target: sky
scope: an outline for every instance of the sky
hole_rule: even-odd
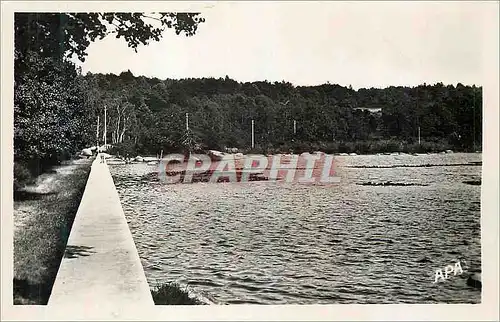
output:
[[[362,88],[441,83],[456,84],[481,85],[484,78],[483,54],[486,38],[485,17],[496,7],[492,3],[460,2],[357,2],[249,2],[213,2],[202,7],[201,14],[207,21],[200,25],[197,34],[192,37],[179,36],[170,30],[166,30],[161,41],[139,47],[137,54],[127,46],[124,40],[109,37],[91,44],[87,50],[89,56],[81,66],[83,72],[118,74],[129,69],[135,76],[142,75],[162,79],[171,78],[175,79],[193,77],[228,77],[240,81],[287,81],[297,85],[312,85],[329,83]]]

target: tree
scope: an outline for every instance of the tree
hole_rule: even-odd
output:
[[[141,135],[142,125],[136,116],[137,109],[144,111],[143,104],[136,105],[131,101],[133,85],[127,88],[126,84],[137,82],[135,77],[129,72],[123,73],[121,83],[112,83],[112,78],[102,79],[93,75],[83,78],[68,58],[76,55],[81,61],[85,60],[87,48],[92,41],[111,35],[124,39],[130,47],[137,51],[139,45],[160,40],[164,30],[173,29],[177,34],[195,35],[199,24],[205,20],[197,13],[16,13],[14,21],[15,40],[14,117],[14,158],[16,163],[22,163],[38,173],[43,169],[85,147],[95,143],[96,123],[97,115],[101,115],[102,103],[104,99],[112,101],[109,117],[109,128],[113,142],[117,143],[131,140],[135,144]],[[117,86],[104,91],[99,87],[111,84]],[[29,165],[35,165],[35,170]]]
[[[77,73],[73,66],[66,62],[60,62],[47,58],[40,57],[37,53],[31,53],[27,58],[29,68],[20,75],[20,81],[15,83],[14,100],[14,145],[15,161],[22,160],[29,162],[37,163],[42,169],[44,165],[40,160],[53,162],[75,152],[83,142],[90,139],[89,127],[86,121],[86,113],[81,89],[83,80]]]
[[[81,61],[85,60],[87,47],[97,39],[102,39],[108,35],[114,35],[118,38],[124,38],[128,45],[136,51],[140,44],[147,45],[151,40],[159,41],[164,30],[173,28],[178,35],[183,33],[187,36],[193,36],[196,32],[199,24],[205,21],[198,13],[155,13],[149,14],[139,13],[15,13],[15,46],[16,58],[22,60],[27,51],[35,51],[46,57],[68,58],[75,54]]]
[[[423,140],[445,143],[438,145],[429,145],[434,149],[438,146],[443,149],[449,142],[456,149],[472,148],[475,134],[476,141],[480,143],[481,131],[481,117],[479,108],[472,108],[481,106],[481,88],[463,86],[456,88],[439,85],[413,88],[407,87],[391,87],[383,89],[361,89],[356,91],[337,85],[304,86],[296,88],[285,83],[270,84],[265,82],[239,83],[227,78],[203,78],[199,79],[163,80],[135,77],[127,72],[120,75],[91,75],[102,80],[97,82],[103,91],[118,93],[133,105],[121,114],[130,114],[136,126],[127,126],[125,136],[137,138],[137,145],[144,149],[142,153],[157,154],[160,148],[167,152],[178,152],[188,145],[194,145],[191,135],[206,149],[221,149],[225,146],[230,147],[248,148],[251,141],[251,119],[255,120],[255,140],[263,148],[287,148],[298,144],[307,150],[314,146],[322,149],[326,146],[331,152],[339,151],[342,144],[344,151],[377,152],[390,152],[417,141],[419,126]],[[184,133],[184,116],[187,111],[190,117],[190,134]],[[358,108],[382,108],[381,113]],[[297,120],[297,133],[293,135],[293,120]],[[384,141],[378,145],[372,144],[373,140]]]

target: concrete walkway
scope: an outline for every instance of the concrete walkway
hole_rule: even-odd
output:
[[[89,310],[140,305],[153,306],[154,304],[147,281],[130,231],[124,215],[114,183],[106,163],[101,163],[99,155],[93,163],[86,187],[70,234],[65,254],[59,269],[48,304],[55,309],[84,308]]]

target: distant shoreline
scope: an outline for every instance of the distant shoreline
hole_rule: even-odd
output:
[[[293,142],[274,145],[263,145],[257,144],[252,148],[247,146],[239,147],[216,147],[204,146],[189,149],[192,154],[198,153],[203,154],[211,150],[223,153],[262,154],[266,155],[285,154],[301,154],[305,152],[313,153],[318,152],[335,155],[347,155],[351,154],[362,155],[419,154],[431,154],[451,152],[460,153],[482,153],[482,145],[473,146],[459,147],[448,143],[422,140],[421,143],[402,140],[388,139],[378,139],[380,140],[356,141],[332,142]],[[159,143],[157,151],[145,150],[137,149],[133,146],[127,146],[119,145],[111,147],[108,153],[119,156],[127,156],[131,158],[138,156],[148,156],[157,158],[161,155],[172,154],[183,154],[187,151],[183,149],[163,149]]]
[[[398,155],[407,156],[433,155],[446,154],[457,154],[461,153],[466,154],[482,154],[482,151],[469,152],[459,151],[453,151],[449,152],[443,151],[438,152],[414,153],[399,152],[385,153],[369,153],[361,154],[353,153],[355,154],[345,153],[324,153],[329,155],[338,156],[400,156]],[[261,153],[254,153],[242,154],[247,155],[262,154],[267,156],[280,155],[298,155],[303,153],[290,153],[279,152],[271,154]],[[110,159],[117,159],[121,160],[125,157],[117,155],[110,155]],[[138,155],[139,157],[146,158],[156,158],[156,156],[149,154],[144,155]],[[131,163],[136,163],[140,164],[143,163],[147,163],[147,161],[134,161],[135,156],[130,158],[132,159]],[[227,155],[235,155],[232,153],[224,153]],[[323,151],[315,151],[320,153]],[[199,154],[197,153],[193,153],[193,155]],[[207,153],[198,153],[200,154],[205,154]],[[309,152],[302,152],[307,153]],[[162,156],[165,157],[166,155]]]

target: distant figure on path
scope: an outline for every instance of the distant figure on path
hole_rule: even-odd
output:
[[[97,148],[97,156],[100,157],[100,163],[104,163],[105,161],[104,155],[102,153],[101,149]]]

